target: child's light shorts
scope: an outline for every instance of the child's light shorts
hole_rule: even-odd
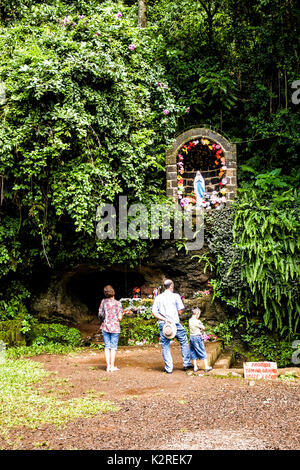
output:
[[[201,335],[190,335],[190,356],[191,360],[202,359],[206,359],[207,356],[203,340]]]

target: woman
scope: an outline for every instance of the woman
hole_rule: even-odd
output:
[[[123,312],[121,303],[115,299],[115,292],[111,285],[107,285],[104,289],[104,293],[105,299],[102,300],[99,309],[99,315],[104,313],[104,319],[101,325],[102,333],[105,345],[105,355],[107,366],[107,372],[111,372],[119,370],[114,364],[115,362],[116,352],[118,344],[120,332],[120,322],[123,317]]]

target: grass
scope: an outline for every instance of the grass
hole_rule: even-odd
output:
[[[52,393],[44,394],[42,390],[37,388],[35,385],[40,384],[52,374],[43,370],[41,364],[26,359],[8,360],[1,364],[0,371],[0,433],[3,437],[7,436],[10,429],[17,427],[25,426],[32,429],[37,427],[42,424],[50,424],[61,425],[66,424],[70,421],[79,418],[90,417],[101,412],[115,412],[120,410],[111,401],[101,401],[96,397],[92,396],[61,400],[57,394],[63,391],[57,387]]]
[[[78,352],[82,351],[87,348],[77,347],[69,345],[65,345],[57,343],[46,343],[48,344],[40,345],[23,346],[8,348],[5,352],[6,358],[11,359],[17,359],[23,357],[29,357],[37,355],[46,354],[69,354],[73,352]]]

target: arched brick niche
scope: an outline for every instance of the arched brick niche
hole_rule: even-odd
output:
[[[231,143],[221,135],[211,129],[203,127],[197,127],[189,130],[179,135],[167,151],[166,156],[166,173],[167,195],[171,197],[175,203],[178,201],[178,155],[185,144],[202,139],[207,139],[222,149],[222,156],[225,156],[227,170],[226,168],[224,175],[226,179],[226,203],[230,204],[233,200],[236,194],[237,189],[236,166],[236,145]],[[183,176],[187,190],[190,190],[197,170],[200,170],[203,175],[208,192],[213,190],[215,180],[213,172],[208,168],[200,168],[195,164],[196,168],[191,168],[191,164],[186,168]]]

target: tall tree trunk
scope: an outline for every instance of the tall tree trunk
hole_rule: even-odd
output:
[[[288,109],[288,99],[287,84],[287,74],[286,69],[284,73],[285,85],[285,108]]]
[[[0,205],[2,205],[4,198],[4,176],[0,175],[1,181],[0,197]]]
[[[139,0],[138,3],[138,27],[142,28],[146,28],[147,24],[147,0]]]
[[[281,103],[281,74],[279,69],[278,71],[278,109],[280,109]]]
[[[272,101],[273,85],[273,72],[272,74],[270,84],[270,108],[269,113],[272,114]]]

